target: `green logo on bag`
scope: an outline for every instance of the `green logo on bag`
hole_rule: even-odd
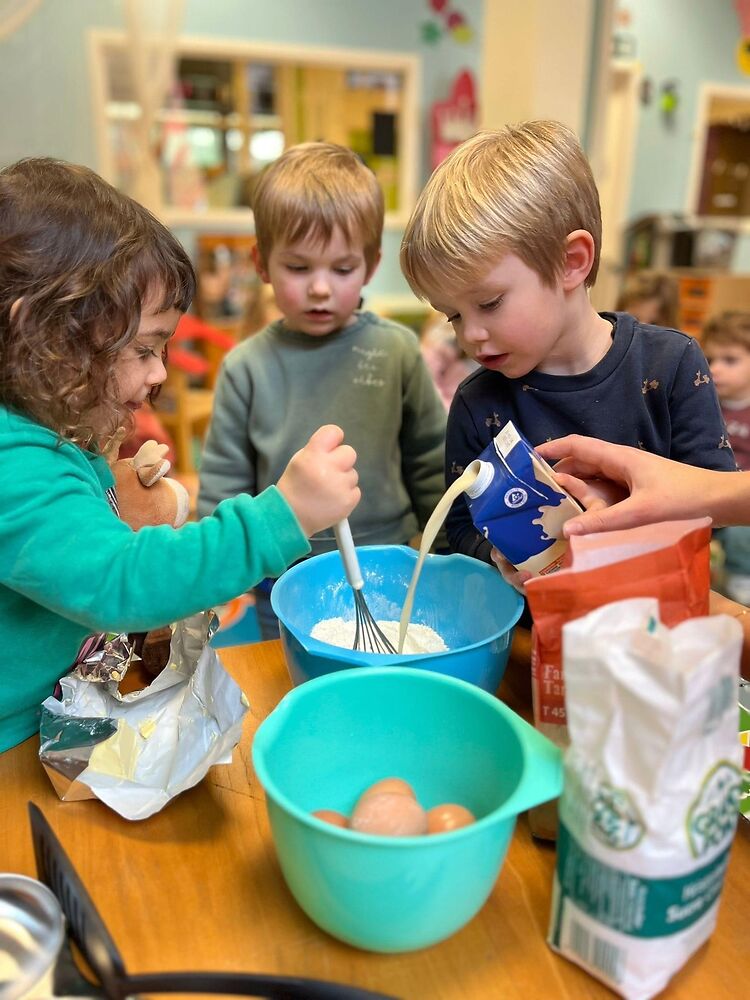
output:
[[[733,834],[737,820],[741,786],[741,775],[739,769],[729,761],[719,761],[706,775],[698,795],[691,805],[687,815],[687,833],[691,852],[694,857],[700,857],[712,848],[718,846]]]
[[[608,846],[617,850],[629,850],[637,845],[645,832],[645,826],[636,807],[627,791],[603,782],[599,787],[592,803],[592,829],[595,835]]]

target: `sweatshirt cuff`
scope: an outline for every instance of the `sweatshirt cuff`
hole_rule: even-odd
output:
[[[268,487],[254,498],[255,509],[265,524],[268,536],[274,542],[279,566],[270,569],[269,575],[278,576],[293,562],[309,553],[311,547],[292,509],[276,485]]]

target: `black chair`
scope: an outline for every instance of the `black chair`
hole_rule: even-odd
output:
[[[38,878],[49,887],[60,903],[68,923],[68,934],[80,951],[100,984],[96,989],[78,971],[68,950],[61,958],[57,969],[64,982],[55,982],[55,993],[61,992],[61,986],[71,995],[104,997],[108,1000],[121,1000],[143,993],[191,993],[248,996],[278,1000],[397,1000],[393,997],[348,985],[307,978],[232,972],[179,972],[128,974],[117,948],[90,896],[57,837],[39,808],[29,802],[29,812]]]

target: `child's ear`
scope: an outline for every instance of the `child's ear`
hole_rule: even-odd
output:
[[[364,285],[368,284],[377,269],[382,257],[382,252],[379,248],[371,264],[368,268],[365,276]]]
[[[269,284],[270,282],[270,277],[266,268],[263,263],[257,243],[254,243],[251,249],[251,255],[256,271],[262,282]]]
[[[595,246],[593,237],[587,230],[576,230],[568,235],[566,239],[565,259],[562,277],[563,290],[570,291],[584,284],[593,266],[595,257]]]

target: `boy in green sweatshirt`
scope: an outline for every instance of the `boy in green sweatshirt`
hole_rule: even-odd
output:
[[[442,493],[445,413],[411,330],[359,309],[361,291],[378,266],[383,222],[383,197],[374,175],[352,151],[330,143],[308,143],[290,148],[260,177],[253,199],[257,242],[254,258],[261,280],[271,283],[282,318],[239,345],[227,355],[217,383],[214,410],[201,465],[198,511],[206,515],[222,500],[242,492],[257,494],[271,484],[318,423],[337,423],[356,452],[362,499],[350,520],[355,544],[405,544],[423,527]],[[254,589],[262,637],[278,638],[278,623],[271,611],[268,583]],[[336,547],[330,529],[311,538],[313,554]]]

